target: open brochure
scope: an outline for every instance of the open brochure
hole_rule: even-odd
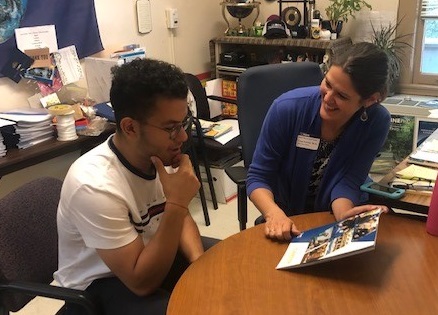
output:
[[[310,265],[354,255],[374,249],[376,240],[379,220],[381,212],[380,208],[359,214],[351,218],[329,224],[305,231],[298,236],[292,239],[285,253],[275,269],[285,269],[296,268]]]

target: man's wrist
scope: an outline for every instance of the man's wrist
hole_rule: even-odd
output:
[[[188,207],[180,203],[175,202],[171,201],[166,201],[166,204],[168,204],[180,209],[184,209],[188,214],[189,210]]]

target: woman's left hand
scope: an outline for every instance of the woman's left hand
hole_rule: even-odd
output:
[[[378,208],[381,208],[382,213],[387,213],[389,210],[387,206],[381,205],[360,205],[362,206],[357,206],[342,212],[339,214],[339,218],[335,213],[336,219],[338,221],[340,221],[358,214],[364,212],[374,210]]]

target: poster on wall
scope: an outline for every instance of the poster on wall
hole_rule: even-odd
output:
[[[2,69],[10,58],[18,49],[16,44],[15,31],[16,28],[28,27],[46,25],[55,25],[57,39],[59,48],[75,45],[78,57],[83,58],[103,50],[95,11],[94,0],[80,0],[70,1],[48,0],[10,0],[0,6],[0,50],[0,69]],[[0,72],[0,77],[3,76]]]

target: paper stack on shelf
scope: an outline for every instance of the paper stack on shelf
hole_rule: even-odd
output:
[[[7,129],[14,128],[11,126],[15,125],[15,122],[3,119],[0,119],[0,157],[6,156],[7,150],[6,146],[4,142],[3,132],[7,131]]]
[[[2,157],[6,155],[7,151],[2,134],[0,132],[0,157]]]
[[[10,112],[0,113],[0,118],[13,122],[14,124],[3,129],[3,133],[5,144],[7,148],[13,147],[17,147],[21,149],[27,148],[39,143],[54,138],[54,129],[52,125],[52,116],[46,112],[16,111]]]

